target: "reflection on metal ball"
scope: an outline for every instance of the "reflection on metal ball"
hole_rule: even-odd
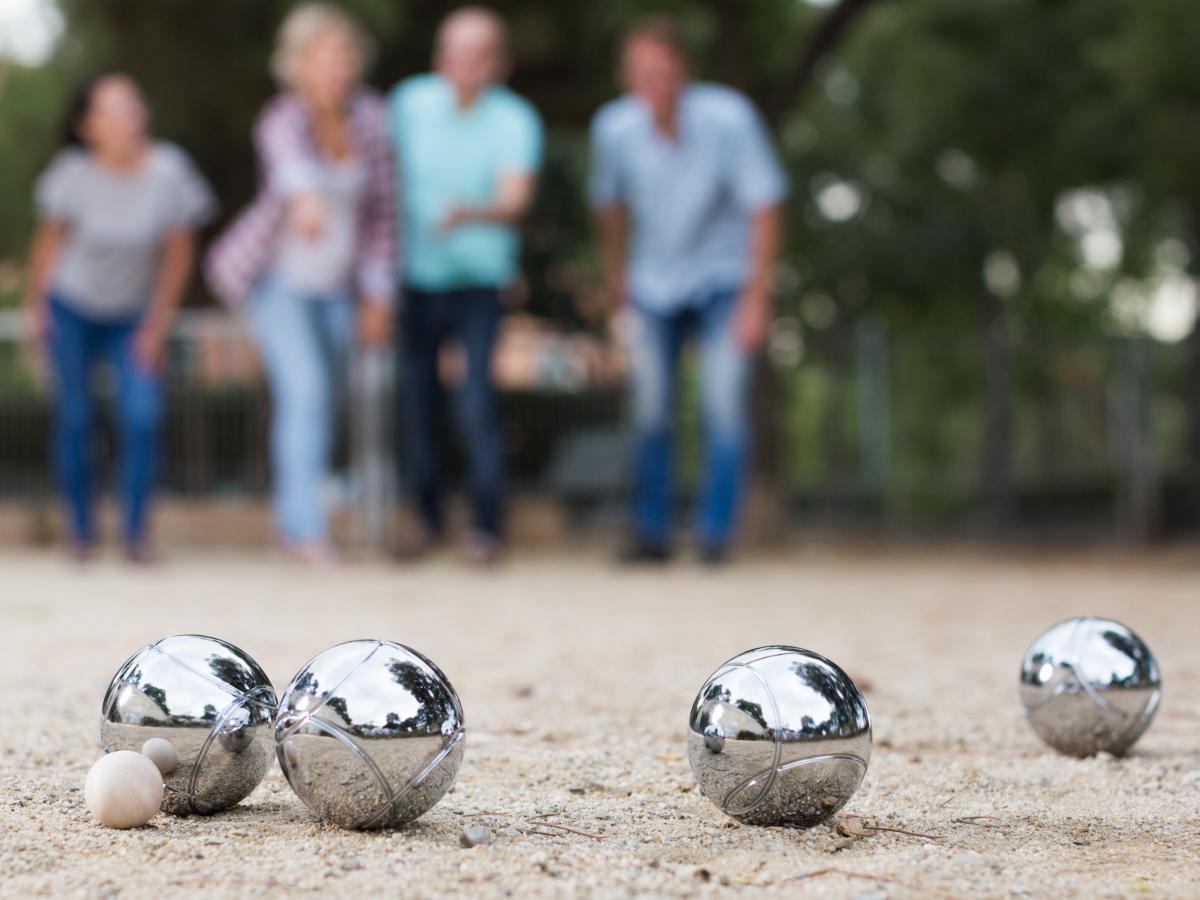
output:
[[[720,753],[724,750],[725,742],[725,735],[723,730],[720,725],[714,724],[709,724],[704,728],[703,733],[704,743],[707,749],[714,753]]]
[[[252,744],[257,731],[257,725],[246,716],[238,716],[228,721],[219,733],[218,738],[224,748],[233,753],[241,753]]]
[[[869,714],[864,698],[849,676],[833,662],[813,652],[790,646],[766,646],[742,653],[722,665],[704,683],[691,709],[688,738],[689,761],[703,793],[724,813],[746,824],[813,827],[841,808],[857,790],[866,772],[871,752],[872,736]]]
[[[172,745],[179,762],[165,777],[164,811],[179,815],[208,814],[233,806],[253,791],[270,767],[272,746],[270,727],[276,701],[273,689],[261,667],[240,649],[216,638],[197,635],[177,635],[160,640],[136,652],[114,675],[102,703],[101,742],[103,751],[140,750],[150,738],[163,738]]]
[[[393,827],[412,821],[436,804],[452,785],[462,759],[465,735],[461,702],[446,676],[428,659],[404,645],[378,640],[357,640],[334,646],[311,660],[284,691],[276,719],[275,733],[279,762],[293,790],[321,818],[344,827],[363,829]]]
[[[1149,727],[1161,700],[1161,678],[1156,661],[1146,644],[1129,628],[1113,620],[1094,617],[1078,617],[1061,622],[1041,634],[1025,654],[1020,671],[1020,701],[1030,725],[1043,741],[1065,754],[1083,757],[1103,751],[1118,755],[1127,751]]]

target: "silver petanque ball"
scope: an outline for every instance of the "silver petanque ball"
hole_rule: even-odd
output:
[[[462,760],[465,736],[462,707],[454,689],[440,669],[420,653],[400,644],[377,640],[356,640],[328,648],[303,667],[283,693],[276,719],[275,734],[279,762],[294,792],[321,818],[346,828],[367,829],[394,827],[414,820],[436,804],[451,787]]]
[[[704,683],[691,709],[688,737],[688,758],[702,792],[722,811],[745,824],[810,827],[820,823],[842,807],[857,790],[867,770],[872,746],[871,723],[864,697],[847,674],[833,662],[813,652],[790,646],[765,646],[739,654],[721,666]]]
[[[1043,741],[1065,754],[1082,757],[1105,751],[1117,755],[1125,753],[1149,727],[1161,700],[1161,678],[1156,661],[1146,644],[1129,628],[1113,620],[1095,617],[1078,617],[1057,624],[1041,634],[1025,654],[1020,671],[1020,701],[1030,725]]]
[[[177,815],[209,814],[234,806],[258,786],[271,764],[273,744],[271,726],[276,700],[272,685],[259,665],[239,648],[216,638],[197,635],[177,635],[154,642],[135,653],[114,675],[102,703],[101,742],[104,753],[122,750],[140,751],[149,738],[162,738],[172,744],[178,763],[164,775],[163,810]]]

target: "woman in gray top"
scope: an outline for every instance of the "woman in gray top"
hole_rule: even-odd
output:
[[[63,146],[37,181],[35,195],[40,221],[33,245],[24,301],[31,338],[48,351],[56,387],[55,469],[67,499],[71,536],[78,559],[90,557],[96,540],[92,501],[90,442],[93,416],[92,373],[102,360],[114,369],[121,449],[120,486],[124,501],[123,532],[128,558],[136,562],[147,560],[146,511],[154,477],[157,437],[162,413],[161,358],[172,320],[193,268],[196,229],[211,217],[214,207],[211,192],[185,153],[174,145],[153,141],[147,130],[147,110],[138,85],[127,75],[110,71],[84,82],[69,108]]]

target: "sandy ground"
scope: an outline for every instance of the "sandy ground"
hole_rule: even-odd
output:
[[[755,560],[716,574],[683,563],[663,572],[615,573],[599,554],[516,559],[493,573],[465,571],[450,559],[403,570],[376,564],[322,574],[300,573],[254,555],[181,555],[149,573],[103,561],[81,571],[52,556],[0,552],[0,669],[4,686],[0,755],[0,895],[163,896],[203,890],[210,896],[317,893],[424,896],[765,894],[795,896],[1199,896],[1200,887],[1200,560],[1195,552],[1138,556],[1101,552],[1054,558],[968,553],[852,552],[811,547],[789,559]],[[133,649],[162,635],[188,631],[220,635],[256,655],[279,689],[312,654],[339,640],[370,636],[409,642],[441,664],[461,693],[468,727],[466,758],[452,793],[413,826],[393,833],[354,834],[318,824],[288,788],[276,765],[247,802],[212,818],[157,818],[147,828],[117,833],[92,824],[79,787],[98,750],[99,704],[109,677]],[[777,641],[808,646],[836,659],[864,685],[875,725],[875,752],[863,786],[845,810],[874,824],[919,833],[845,837],[831,823],[806,831],[739,826],[698,794],[683,753],[686,712],[701,681],[724,659],[744,648]],[[1141,633],[1159,657],[1167,692],[1157,721],[1129,758],[1066,759],[1041,746],[1022,721],[1015,699],[1015,672],[1026,645],[1046,624],[1085,611],[1121,618]],[[462,850],[458,835],[473,823],[493,829],[494,845]],[[594,835],[527,833],[535,816]]]

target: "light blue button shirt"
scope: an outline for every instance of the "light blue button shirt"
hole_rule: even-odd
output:
[[[396,151],[402,198],[401,221],[404,244],[405,282],[426,291],[444,291],[467,287],[501,287],[516,277],[520,248],[517,228],[494,223],[467,223],[445,233],[439,227],[454,206],[490,206],[496,201],[499,177],[512,173],[533,173],[539,165],[542,149],[542,125],[533,106],[505,86],[497,85],[486,90],[465,110],[458,107],[453,87],[438,74],[426,74],[407,79],[395,87],[390,98],[390,130]]]
[[[728,87],[710,84],[694,84],[687,87],[679,101],[677,140],[661,133],[644,102],[628,94],[603,106],[594,118],[591,129],[592,157],[589,198],[594,209],[621,203],[630,211],[629,288],[633,302],[651,311],[667,312],[681,308],[704,292],[739,288],[748,275],[750,217],[754,212],[784,200],[789,186],[762,120],[748,99]]]

